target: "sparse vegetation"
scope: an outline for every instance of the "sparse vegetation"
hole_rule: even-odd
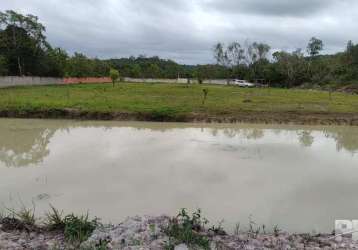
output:
[[[208,220],[202,217],[200,209],[195,212],[190,216],[186,209],[182,209],[177,216],[171,220],[167,229],[166,233],[169,237],[169,241],[166,247],[167,250],[173,250],[175,246],[183,243],[195,249],[199,247],[202,249],[209,249],[210,246],[208,238],[202,234],[206,225],[208,224]]]
[[[209,90],[205,88],[204,90],[203,88],[203,99],[202,104],[204,105],[207,99],[207,98],[209,91]]]
[[[58,231],[63,232],[66,240],[74,244],[79,244],[87,239],[92,233],[99,224],[99,220],[95,218],[91,220],[88,214],[79,216],[72,214],[64,216],[62,211],[60,211],[51,205],[51,211],[45,214],[44,224],[36,224],[41,221],[36,219],[35,214],[35,205],[31,208],[27,208],[23,205],[19,210],[11,209],[6,208],[10,213],[1,213],[0,220],[0,224],[3,224],[3,229],[10,230],[22,230],[31,231],[35,230]]]
[[[65,222],[63,216],[63,211],[60,211],[51,205],[50,206],[51,209],[49,213],[48,211],[45,216],[45,226],[50,230],[64,230],[65,226]]]
[[[64,216],[62,211],[60,211],[51,205],[51,211],[46,214],[45,225],[48,230],[58,230],[63,231],[66,239],[71,242],[78,242],[80,243],[86,240],[91,234],[94,230],[99,224],[98,219],[96,218],[90,221],[88,214],[84,215],[78,216],[71,214]]]
[[[64,234],[66,239],[71,242],[82,242],[86,240],[91,234],[94,231],[98,224],[98,220],[96,218],[92,220],[90,220],[88,214],[79,216],[73,215],[75,214],[69,214],[71,215],[67,215],[64,219]]]
[[[275,225],[274,228],[273,232],[274,230],[274,234],[275,236],[279,236],[279,235],[281,231],[281,230],[278,225]]]
[[[27,228],[31,228],[35,227],[36,221],[37,221],[35,215],[35,205],[33,204],[34,205],[30,208],[26,207],[23,203],[18,211],[12,208],[6,208],[9,212],[9,216],[8,214],[7,218],[11,218],[16,220],[22,224]]]

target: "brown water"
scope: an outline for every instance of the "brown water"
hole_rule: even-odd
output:
[[[331,231],[335,219],[358,219],[358,127],[304,127],[290,126],[181,124],[133,122],[83,122],[69,121],[0,119],[0,203],[8,207],[15,207],[22,203],[30,205],[32,200],[36,205],[38,215],[49,209],[49,203],[67,212],[84,213],[88,211],[108,222],[118,222],[127,216],[144,215],[174,214],[182,207],[193,209],[201,207],[211,222],[216,223],[222,219],[226,228],[231,230],[238,221],[243,226],[248,224],[249,218],[270,228],[277,224],[283,229],[291,231]]]

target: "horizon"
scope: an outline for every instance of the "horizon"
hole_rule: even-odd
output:
[[[324,46],[323,54],[331,54],[343,51],[348,41],[358,41],[358,34],[353,34],[354,24],[358,19],[358,3],[352,0],[335,1],[331,0],[322,0],[291,2],[280,0],[263,1],[259,0],[250,1],[246,0],[234,1],[229,1],[224,4],[217,0],[194,0],[184,3],[178,0],[168,2],[159,0],[148,2],[141,0],[131,1],[127,0],[119,1],[106,0],[101,2],[80,0],[75,2],[53,0],[44,2],[37,0],[30,0],[25,3],[20,0],[0,2],[0,11],[11,9],[24,14],[32,14],[39,17],[39,21],[46,26],[46,36],[53,47],[63,48],[71,54],[78,52],[93,58],[108,59],[126,58],[142,55],[149,57],[157,56],[164,59],[172,60],[180,64],[193,65],[214,63],[212,48],[218,42],[229,43],[234,40],[243,43],[247,40],[251,42],[255,41],[269,44],[273,51],[281,50],[290,51],[300,48],[304,51],[310,38],[314,36],[324,41]]]

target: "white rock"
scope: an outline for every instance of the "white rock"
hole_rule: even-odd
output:
[[[175,250],[189,250],[188,246],[185,244],[179,244],[181,245],[177,245],[174,249]]]
[[[343,239],[342,236],[337,236],[335,239],[335,241],[339,243],[340,241],[341,243]]]

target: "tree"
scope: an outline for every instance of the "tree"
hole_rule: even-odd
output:
[[[257,55],[257,60],[259,61],[268,59],[267,58],[267,56],[271,48],[270,46],[264,43],[258,43],[254,42],[252,46],[255,51],[255,52]]]
[[[308,53],[311,57],[312,58],[318,55],[319,55],[320,51],[322,51],[324,46],[322,40],[318,39],[314,37],[312,37],[309,42],[307,47],[307,51]]]
[[[307,74],[307,64],[303,55],[302,51],[299,49],[291,53],[283,51],[279,52],[275,52],[273,55],[275,62],[279,72],[283,75],[285,80],[287,83],[286,87],[290,87],[301,84],[305,81]]]
[[[119,71],[115,69],[111,68],[113,69],[110,69],[110,78],[112,79],[113,87],[115,86],[115,82],[120,76]]]
[[[237,67],[244,63],[245,55],[245,50],[241,47],[240,43],[236,42],[232,42],[228,47],[227,50],[227,54],[229,58],[230,63],[234,66],[238,66]]]
[[[67,64],[66,74],[69,76],[76,77],[86,77],[90,76],[93,72],[93,68],[92,67],[91,62],[85,55],[76,52],[72,57],[68,59]]]
[[[7,64],[6,59],[5,57],[0,55],[0,76],[7,75],[8,73],[8,68]]]
[[[41,75],[45,76],[58,77],[63,77],[66,75],[66,71],[67,63],[69,57],[67,54],[67,52],[60,48],[49,48],[43,56],[40,61],[38,65],[39,65],[39,70],[41,70]]]
[[[150,64],[147,70],[148,72],[147,71],[147,76],[150,78],[160,78],[161,76],[161,74],[160,69],[158,65],[154,63],[153,63],[151,64]]]
[[[345,53],[347,57],[348,64],[353,64],[358,65],[358,44],[356,45],[351,41],[350,40],[347,44],[346,52]]]
[[[249,64],[251,67],[252,76],[255,80],[259,75],[263,75],[262,72],[259,72],[260,68],[262,68],[263,64],[266,64],[267,60],[267,56],[270,50],[270,46],[264,43],[259,43],[255,42],[248,46]]]
[[[140,65],[136,63],[130,65],[130,70],[129,75],[130,77],[139,78],[142,76],[142,70]]]
[[[49,46],[44,35],[45,28],[42,24],[38,22],[38,17],[31,15],[23,15],[10,10],[4,12],[0,12],[0,53],[6,57],[10,71],[9,73],[20,75],[36,73],[32,67],[34,65],[38,62],[40,57]]]
[[[228,49],[226,49],[224,44],[220,43],[219,43],[214,46],[214,56],[217,62],[217,64],[222,66],[226,68],[230,68],[231,64],[232,64],[232,60],[229,56]]]

